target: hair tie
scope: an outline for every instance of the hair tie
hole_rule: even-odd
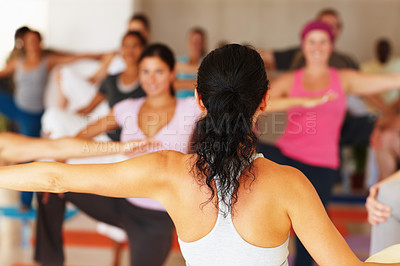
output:
[[[236,90],[231,85],[227,85],[225,86],[224,87],[224,92],[227,92],[236,93]]]

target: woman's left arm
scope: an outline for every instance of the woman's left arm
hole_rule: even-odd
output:
[[[118,163],[109,164],[79,165],[71,165],[53,162],[39,162],[17,165],[0,167],[0,188],[23,191],[31,191],[61,193],[68,192],[91,193],[105,196],[126,198],[127,197],[139,197],[152,198],[157,200],[164,201],[164,196],[171,190],[168,186],[171,182],[169,181],[170,171],[167,167],[171,162],[171,158],[176,156],[175,152],[165,151],[152,153]],[[157,174],[154,173],[154,166],[157,165]]]
[[[362,73],[358,71],[345,69],[347,70],[340,70],[340,76],[342,84],[347,93],[351,94],[362,95],[369,95],[391,90],[400,89],[400,74],[368,74]]]

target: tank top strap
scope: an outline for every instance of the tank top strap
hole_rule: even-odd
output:
[[[24,56],[20,56],[17,60],[16,67],[18,69],[21,71],[23,70],[23,66],[25,59],[25,57]]]
[[[344,94],[344,92],[340,79],[338,70],[334,68],[330,68],[330,89],[335,92],[337,93]]]
[[[219,212],[219,216],[224,216],[225,218],[227,213],[229,218],[230,215],[230,211],[231,207],[230,208],[231,199],[233,191],[233,187],[231,187],[229,191],[229,205],[228,205],[223,202],[219,200],[218,206]],[[217,178],[215,178],[215,182],[218,196],[219,199],[223,198],[220,190],[220,180]],[[258,158],[262,158],[264,157],[262,153],[254,153],[251,158],[251,162],[253,162]]]
[[[44,56],[41,61],[40,66],[42,69],[44,66],[46,72],[47,70],[49,58],[49,56]]]
[[[43,75],[47,76],[47,72],[48,60],[49,57],[48,56],[44,56],[41,60],[38,66],[35,68],[38,73]],[[16,68],[20,70],[18,71],[26,72],[25,68],[24,70],[24,65],[26,58],[24,57],[20,57],[17,59],[17,63]]]
[[[302,89],[303,71],[304,73],[303,68],[294,71],[294,76],[293,85],[289,93],[292,97],[293,94],[301,93]]]

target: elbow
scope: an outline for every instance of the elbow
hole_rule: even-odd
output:
[[[46,192],[59,193],[64,193],[69,191],[66,187],[63,176],[60,172],[62,171],[56,171],[55,169],[51,169],[54,167],[48,167],[51,168],[47,174],[45,175],[48,177],[45,182],[47,183],[45,184],[44,184]],[[55,164],[59,165],[59,163],[53,163],[51,164]]]
[[[49,177],[47,181],[47,191],[53,193],[63,193],[68,192],[68,191],[61,181],[61,179],[59,176],[53,175]]]

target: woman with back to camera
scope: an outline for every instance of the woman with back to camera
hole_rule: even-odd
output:
[[[152,198],[161,202],[170,215],[176,227],[183,255],[189,265],[287,265],[289,231],[292,226],[319,265],[382,265],[375,263],[363,263],[353,254],[340,234],[330,221],[312,185],[298,170],[271,162],[255,152],[256,137],[253,130],[256,119],[266,109],[268,84],[263,61],[255,50],[239,45],[229,45],[211,52],[203,61],[199,70],[197,90],[197,103],[203,114],[197,125],[193,146],[193,154],[185,154],[175,151],[161,151],[134,158],[120,163],[101,165],[72,165],[44,162],[0,168],[0,187],[11,189],[26,189],[38,191],[65,192],[70,191],[92,193],[107,196]],[[25,171],[31,172],[29,177],[19,175]]]
[[[330,27],[322,21],[312,21],[303,28],[301,36],[303,53],[306,61],[305,67],[293,72],[282,75],[272,83],[270,97],[274,99],[317,96],[331,92],[336,94],[336,99],[310,109],[298,108],[290,108],[287,114],[287,123],[285,131],[275,144],[276,148],[265,145],[260,145],[259,149],[270,159],[278,163],[292,166],[302,171],[312,183],[321,198],[322,203],[326,206],[329,200],[339,164],[339,142],[340,132],[346,109],[346,94],[366,95],[395,89],[400,86],[400,74],[386,75],[367,75],[354,70],[346,69],[339,70],[329,67],[328,62],[333,49],[334,37]],[[296,265],[312,265],[312,259],[305,249],[301,242],[297,240],[297,246]]]

